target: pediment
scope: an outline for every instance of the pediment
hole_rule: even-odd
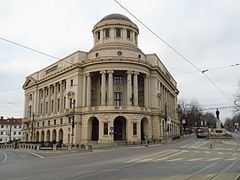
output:
[[[25,89],[32,86],[37,84],[37,82],[34,78],[30,77],[27,77],[24,84],[23,85],[23,89]]]

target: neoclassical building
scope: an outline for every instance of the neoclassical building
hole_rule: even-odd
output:
[[[94,142],[103,143],[112,143],[116,141],[125,141],[131,143],[139,143],[147,138],[150,142],[163,139],[167,137],[176,137],[180,135],[179,126],[179,122],[176,111],[178,90],[176,82],[156,54],[144,54],[138,47],[138,40],[139,30],[136,24],[131,21],[128,17],[120,14],[110,14],[102,19],[94,26],[92,31],[94,40],[93,48],[88,52],[77,51],[49,66],[26,77],[26,80],[23,86],[25,93],[25,98],[22,141],[47,142],[57,142],[67,144],[81,144]]]

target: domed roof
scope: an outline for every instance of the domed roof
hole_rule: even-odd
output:
[[[126,20],[132,22],[129,18],[121,14],[113,13],[115,14],[110,14],[101,19],[100,22],[105,20],[116,19],[121,19]]]

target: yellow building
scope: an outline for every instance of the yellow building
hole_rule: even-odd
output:
[[[112,143],[116,141],[125,141],[131,143],[139,143],[147,138],[150,141],[160,140],[166,137],[178,137],[180,132],[179,127],[179,122],[176,111],[178,90],[177,91],[176,82],[156,54],[144,54],[138,47],[138,40],[139,30],[136,24],[131,21],[128,17],[120,14],[110,14],[99,21],[93,28],[94,46],[89,52],[78,51],[66,57],[47,67],[28,76],[23,86],[25,93],[25,99],[22,141],[47,142],[70,144],[77,144],[90,143],[94,141],[100,143]]]

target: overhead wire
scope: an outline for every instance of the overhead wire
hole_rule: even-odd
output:
[[[231,101],[229,97],[212,81],[205,73],[207,71],[204,71],[199,68],[194,64],[187,58],[183,55],[176,49],[168,43],[156,33],[144,23],[131,12],[129,10],[116,0],[113,0],[128,13],[133,17],[142,25],[154,35],[168,47],[174,52],[178,55],[184,60],[194,67],[196,70],[203,74],[206,79],[219,91],[222,95],[230,101]]]

